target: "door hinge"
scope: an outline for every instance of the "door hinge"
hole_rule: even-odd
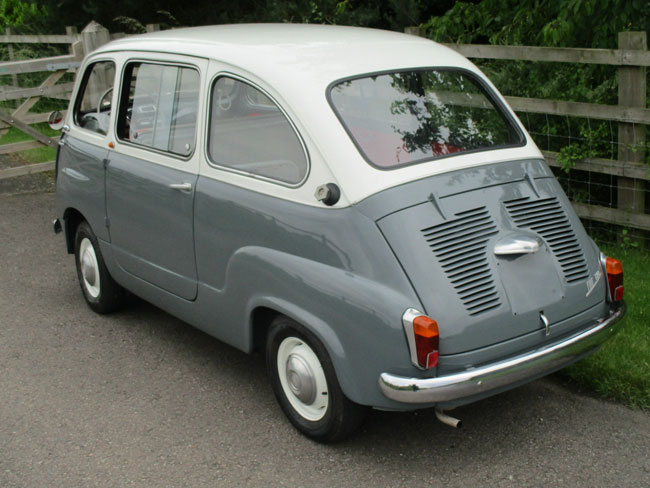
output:
[[[108,217],[105,217],[104,219],[105,227],[108,228],[110,227],[110,221]]]

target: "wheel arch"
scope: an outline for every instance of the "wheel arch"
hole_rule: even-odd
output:
[[[229,261],[225,281],[227,285],[220,295],[225,306],[223,314],[233,317],[241,317],[242,328],[233,327],[232,322],[225,321],[214,335],[228,337],[234,345],[247,352],[262,350],[269,324],[279,312],[301,325],[319,340],[329,355],[343,391],[348,398],[358,404],[391,407],[396,403],[387,400],[379,391],[378,378],[385,371],[411,373],[414,368],[411,362],[401,320],[404,310],[420,304],[410,291],[337,267],[296,255],[264,247],[248,246],[239,249]]]
[[[249,344],[249,350],[259,352],[264,351],[267,336],[270,325],[277,316],[285,316],[295,321],[318,338],[330,355],[340,357],[344,356],[344,350],[338,336],[326,322],[313,314],[293,303],[276,297],[266,297],[253,300],[250,305]]]
[[[272,308],[265,306],[258,306],[251,311],[250,318],[250,326],[251,334],[250,351],[253,352],[263,353],[265,349],[266,340],[269,328],[271,324],[276,317],[284,314]]]
[[[66,242],[66,246],[68,254],[74,254],[75,250],[75,237],[77,229],[80,223],[87,220],[82,213],[75,208],[70,207],[63,212],[64,232]]]

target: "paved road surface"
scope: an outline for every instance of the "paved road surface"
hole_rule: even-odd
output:
[[[126,311],[107,317],[95,315],[83,302],[75,275],[72,257],[65,254],[62,236],[51,233],[54,199],[52,194],[0,196],[0,487],[68,488],[117,487],[289,486],[294,487],[491,486],[650,487],[650,415],[570,391],[556,380],[543,380],[453,412],[465,422],[463,430],[454,430],[438,422],[431,410],[414,413],[373,412],[361,432],[351,440],[334,446],[317,445],[298,434],[285,420],[267,383],[262,358],[246,356],[144,303],[136,302]]]

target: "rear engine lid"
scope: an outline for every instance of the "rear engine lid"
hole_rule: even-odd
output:
[[[401,200],[408,205],[399,210],[376,217],[377,224],[405,270],[428,314],[438,322],[440,333],[440,355],[447,355],[468,351],[512,339],[539,329],[541,341],[546,337],[546,328],[541,313],[552,325],[592,307],[604,300],[605,287],[598,255],[558,183],[543,161],[518,161],[485,166],[433,177],[393,189],[387,199],[394,203]]]

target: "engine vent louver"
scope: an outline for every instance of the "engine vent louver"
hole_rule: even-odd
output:
[[[485,207],[481,207],[465,211],[455,214],[456,218],[435,226],[426,228],[421,231],[442,267],[451,284],[459,296],[468,313],[473,316],[498,307],[501,303],[499,295],[495,285],[486,255],[486,248],[489,237],[497,233],[497,228]]]
[[[518,227],[529,229],[537,233],[544,239],[559,262],[565,279],[570,283],[584,280],[589,276],[588,267],[579,242],[574,232],[566,214],[557,198],[553,197],[535,200],[526,197],[505,202],[503,202],[513,221]]]

